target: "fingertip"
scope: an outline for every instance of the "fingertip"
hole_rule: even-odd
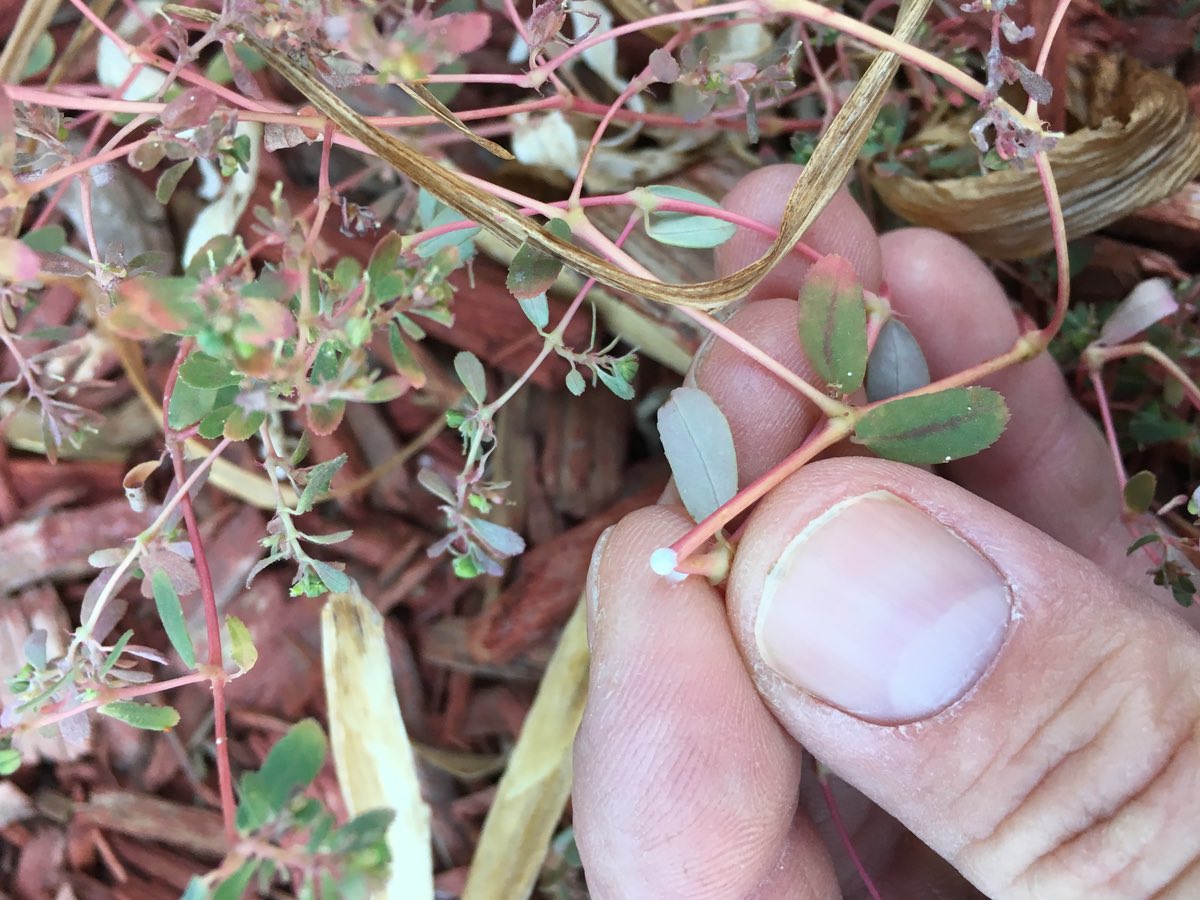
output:
[[[849,260],[868,289],[877,290],[882,276],[882,265],[877,237],[870,221],[847,191],[843,189],[838,191],[801,238],[804,243],[821,253],[836,253]],[[803,170],[800,165],[782,164],[764,167],[745,176],[723,199],[722,204],[726,209],[759,221],[775,229],[780,225],[789,194]],[[715,250],[717,276],[726,276],[762,257],[773,242],[771,237],[740,227],[733,237]],[[811,263],[799,254],[791,253],[756,287],[751,297],[795,297]]]

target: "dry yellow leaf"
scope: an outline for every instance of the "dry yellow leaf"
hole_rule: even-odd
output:
[[[1186,90],[1174,79],[1128,58],[1104,56],[1081,61],[1074,67],[1069,108],[1086,126],[1069,134],[1048,154],[1060,194],[1069,239],[1089,234],[1129,214],[1175,193],[1200,172],[1200,121],[1190,112]],[[1036,168],[1029,165],[978,176],[927,181],[906,177],[876,176],[872,184],[888,208],[912,222],[956,235],[983,256],[1002,259],[1029,257],[1049,251],[1053,244],[1046,204]],[[917,136],[916,143],[932,143],[932,135]],[[961,130],[961,143],[967,139],[965,122]],[[944,137],[946,128],[944,123],[936,126]]]
[[[582,716],[586,693],[588,662],[585,613],[582,599],[565,628],[536,694],[484,825],[469,874],[462,900],[522,900],[532,892],[556,826],[561,817],[571,789],[573,741]]]
[[[405,729],[395,691],[381,614],[356,590],[351,593],[331,595],[322,612],[323,665],[329,718],[330,742],[339,784],[348,812],[353,816],[382,806],[393,810],[396,816],[386,835],[391,856],[390,875],[385,888],[374,895],[379,900],[424,900],[434,898],[430,813],[422,797],[412,748]]]

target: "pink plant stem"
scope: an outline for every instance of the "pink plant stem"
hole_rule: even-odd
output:
[[[94,167],[123,157],[142,145],[152,140],[152,136],[147,136],[89,158],[77,161],[54,171],[34,181],[24,183],[21,188],[29,196],[33,196],[65,180],[76,176]]]
[[[694,553],[727,524],[746,510],[789,476],[822,452],[840,441],[850,433],[850,425],[844,420],[830,420],[819,430],[812,433],[798,449],[739,492],[731,499],[698,524],[671,546],[678,560],[682,562]]]
[[[32,731],[56,724],[64,720],[106,704],[120,700],[129,700],[207,681],[210,676],[204,672],[195,672],[165,681],[136,685],[104,692],[102,696],[97,697],[66,709],[62,709],[37,718],[21,725],[21,730]]]
[[[883,900],[854,846],[850,835],[844,824],[836,799],[829,784],[829,778],[818,761],[818,780],[835,830],[847,852],[871,900]]]
[[[1047,26],[1036,64],[1035,68],[1036,74],[1043,75],[1049,58],[1053,43],[1070,5],[1071,0],[1058,0],[1055,10]],[[1036,111],[1037,105],[1036,101],[1030,98],[1027,108],[1027,115],[1033,115]]]
[[[511,399],[525,382],[532,376],[554,349],[554,343],[547,339],[535,359],[510,387],[499,398],[488,405],[485,410],[489,417]],[[553,333],[561,337],[593,287],[596,283],[595,278],[588,278],[577,293]],[[616,241],[618,247],[628,237],[639,217],[635,213],[629,219]]]
[[[176,480],[180,487],[180,506],[191,546],[201,594],[207,633],[209,676],[213,698],[214,724],[214,745],[225,834],[231,845],[237,838],[235,819],[236,811],[228,746],[225,694],[225,677],[219,614],[209,566],[201,534],[192,503],[190,492],[184,488],[187,480],[181,442],[175,438],[168,421],[168,413],[171,397],[178,379],[179,369],[194,343],[190,338],[181,342],[174,363],[165,383],[163,395],[163,426]]]
[[[1099,367],[1091,367],[1088,373],[1096,395],[1097,405],[1105,434],[1112,456],[1119,483],[1119,488],[1123,489],[1128,479],[1121,454],[1101,371]]]
[[[1058,280],[1055,308],[1051,320],[1038,335],[1044,350],[1061,328],[1067,314],[1070,297],[1070,267],[1065,220],[1055,178],[1046,153],[1038,152],[1034,158],[1048,209],[1053,237]]]
[[[333,132],[333,122],[327,122],[324,129],[319,167],[318,186],[318,193],[316,199],[316,211],[308,233],[305,246],[305,252],[311,256],[331,202],[331,196],[329,176],[329,169]]]
[[[1109,347],[1094,345],[1087,350],[1083,359],[1094,369],[1111,360],[1136,356],[1146,356],[1158,364],[1179,383],[1193,408],[1200,412],[1200,388],[1177,363],[1156,346],[1146,341]]]
[[[824,103],[825,108],[822,119],[821,134],[826,131],[836,112],[837,106],[836,99],[813,48],[808,29],[801,22],[801,43],[815,82]]]
[[[139,50],[118,34],[88,7],[83,0],[70,0],[68,1],[105,36],[109,38],[132,62],[150,65],[167,72],[175,70],[174,64],[148,51]],[[203,75],[182,67],[176,73],[179,78],[202,87],[220,96],[238,108],[262,110],[260,104],[208,79]],[[201,26],[184,19],[183,24]]]
[[[652,80],[652,75],[648,64],[638,76],[634,77],[626,87],[610,105],[594,130],[584,157],[581,163],[568,201],[573,204],[581,197],[586,171],[605,132],[619,109],[623,108],[630,98],[645,88]],[[664,45],[662,49],[668,52],[673,52],[685,35],[682,31],[672,36]]]

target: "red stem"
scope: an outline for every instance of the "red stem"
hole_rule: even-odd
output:
[[[818,762],[818,780],[830,814],[832,823],[836,831],[872,900],[883,900],[860,858],[855,848],[842,818],[835,798],[828,782],[828,776],[824,774]]]
[[[185,491],[180,500],[180,506],[193,552],[203,605],[208,644],[208,662],[212,672],[210,678],[213,696],[214,722],[214,742],[223,819],[226,838],[232,846],[237,837],[235,820],[236,804],[233,792],[231,766],[228,749],[223,658],[219,615],[209,566],[202,538],[189,493]],[[193,342],[189,337],[181,342],[176,358],[167,378],[163,395],[163,425],[177,483],[182,486],[187,479],[182,452],[182,443],[177,439],[167,420],[170,400],[178,378],[179,368],[191,349]]]

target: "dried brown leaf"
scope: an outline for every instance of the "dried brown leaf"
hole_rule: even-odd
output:
[[[1140,208],[1145,207],[1175,193],[1200,172],[1200,120],[1190,112],[1186,91],[1179,82],[1130,58],[1103,55],[1080,63],[1074,74],[1087,127],[1065,136],[1048,155],[1061,198],[1069,239],[1090,234]],[[925,181],[914,178],[877,176],[872,183],[887,206],[911,222],[956,235],[982,255],[1006,260],[1038,255],[1052,249],[1053,240],[1041,184],[1036,170],[1029,165],[971,177]]]

